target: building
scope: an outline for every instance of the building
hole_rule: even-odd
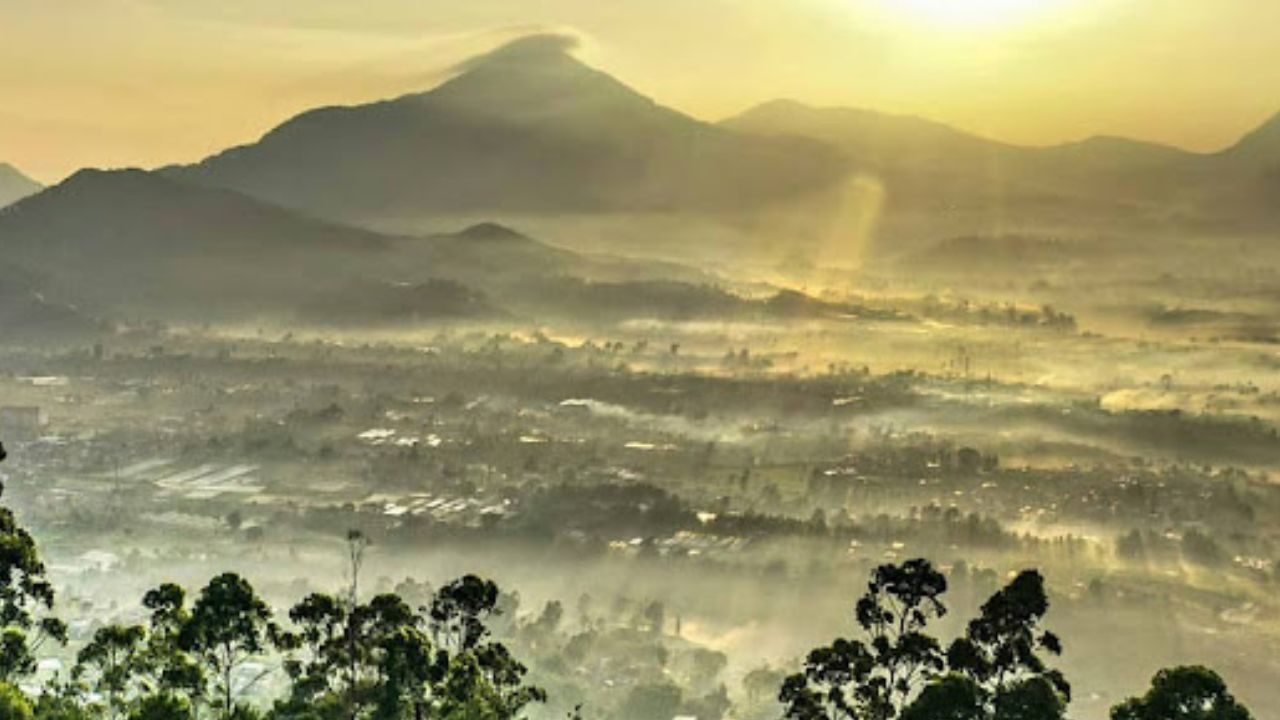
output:
[[[44,416],[42,411],[39,407],[31,406],[7,406],[0,408],[0,441],[8,441],[19,442],[35,440],[41,436],[44,423]]]

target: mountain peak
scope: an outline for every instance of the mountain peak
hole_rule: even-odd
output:
[[[478,242],[503,242],[528,241],[530,238],[515,230],[500,224],[491,222],[483,222],[468,227],[455,235],[456,237],[464,240]]]
[[[323,217],[360,222],[382,217],[421,217],[442,212],[482,217],[496,212],[545,213],[690,209],[705,211],[755,207],[758,202],[777,202],[830,186],[847,170],[843,157],[830,148],[805,139],[748,137],[703,122],[666,107],[573,56],[574,38],[558,35],[534,35],[518,39],[456,67],[457,75],[432,90],[359,106],[321,108],[301,114],[270,131],[258,143],[228,150],[195,166],[166,170],[173,177],[236,190],[269,202]]]
[[[27,176],[10,163],[0,161],[0,176],[7,177],[16,176],[31,180]]]
[[[456,66],[457,76],[435,89],[412,98],[446,106],[456,111],[502,116],[505,122],[537,121],[567,115],[596,117],[598,113],[645,112],[654,107],[654,102],[609,75],[587,65],[572,54],[579,41],[570,35],[539,34],[522,37]]]
[[[1187,158],[1188,152],[1172,146],[1114,135],[1096,134],[1079,140],[1041,148],[1039,152],[1084,158],[1093,158],[1107,162],[1126,161],[1124,162],[1176,160]]]
[[[31,198],[30,202],[48,203],[51,198],[90,198],[108,208],[115,202],[130,202],[139,198],[146,198],[152,201],[171,201],[184,194],[188,187],[166,177],[137,168],[102,169],[96,168],[82,168],[39,195]],[[227,191],[215,191],[222,194]]]
[[[457,71],[464,72],[491,67],[516,68],[525,68],[532,64],[545,64],[562,63],[567,60],[577,64],[572,54],[579,46],[579,39],[569,34],[542,33],[524,36],[504,44],[489,52],[466,60],[456,67]]]
[[[14,166],[8,163],[0,162],[0,207],[6,206],[26,197],[36,193],[43,189],[42,185],[24,174]]]

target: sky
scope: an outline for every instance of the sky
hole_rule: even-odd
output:
[[[358,0],[0,0],[0,157],[43,182],[54,182],[81,167],[153,166],[194,161],[232,145],[250,142],[293,114],[317,105],[350,104],[426,89],[442,81],[459,61],[521,35],[548,31],[572,33],[581,39],[580,57],[661,102],[703,119],[717,121],[765,101],[786,97],[821,106],[854,106],[923,116],[1001,140],[1041,146],[1100,134],[1129,136],[1204,151],[1218,150],[1280,111],[1280,3],[1272,0]]]

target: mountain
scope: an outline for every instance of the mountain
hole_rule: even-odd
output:
[[[1236,144],[1222,152],[1220,156],[1229,161],[1244,164],[1250,164],[1273,172],[1280,167],[1280,113],[1277,113],[1245,136]]]
[[[890,197],[912,204],[923,202],[950,208],[1000,206],[1003,211],[1041,210],[1057,202],[1099,210],[1105,207],[1121,208],[1137,200],[1160,197],[1169,189],[1168,169],[1196,158],[1193,154],[1170,147],[1119,138],[1099,137],[1047,148],[1024,147],[983,138],[933,121],[852,108],[814,108],[790,100],[763,104],[723,123],[726,128],[768,136],[792,136],[812,138],[836,145],[855,161],[861,171],[875,173],[889,184]]]
[[[456,233],[422,237],[389,236],[319,220],[227,190],[194,185],[142,170],[83,170],[57,185],[0,210],[0,298],[5,304],[0,327],[46,323],[70,327],[74,307],[91,308],[101,319],[140,318],[192,322],[291,320],[328,325],[364,325],[458,318],[494,318],[517,314],[534,301],[572,295],[575,283],[664,279],[706,283],[708,275],[672,264],[607,256],[587,256],[552,246],[495,223],[480,223]]]
[[[729,129],[772,137],[803,137],[830,143],[845,152],[862,172],[874,176],[884,184],[889,225],[906,217],[944,219],[949,234],[972,232],[1138,230],[1153,233],[1272,229],[1280,225],[1280,115],[1243,139],[1239,144],[1221,153],[1199,154],[1160,144],[1103,136],[1047,147],[1019,146],[983,138],[929,120],[847,108],[817,108],[790,101],[763,104],[721,124]]]
[[[1235,178],[1236,182],[1222,187],[1215,200],[1237,206],[1242,202],[1267,204],[1280,216],[1280,113],[1277,113],[1234,145],[1216,156],[1217,164],[1228,169],[1217,176]]]
[[[890,114],[855,108],[816,108],[791,100],[777,100],[760,105],[722,122],[722,126],[746,133],[761,135],[788,135],[813,138],[842,148],[864,169],[872,168],[881,171],[928,167],[940,161],[952,163],[962,160],[973,163],[1017,151],[1015,146],[985,139],[936,122],[911,116]]]
[[[140,170],[82,170],[59,184],[0,211],[0,263],[27,271],[43,294],[82,306],[154,314],[200,311],[211,316],[284,308],[350,280],[363,262],[386,251],[395,239],[307,218],[230,191],[192,186]]]
[[[44,186],[25,175],[12,165],[7,163],[0,163],[0,208],[7,206],[23,198],[39,192]]]
[[[845,173],[846,162],[825,144],[797,138],[761,138],[705,123],[665,107],[572,57],[572,41],[558,36],[528,36],[461,65],[453,78],[432,90],[365,105],[322,108],[301,114],[270,131],[256,143],[224,151],[196,165],[165,169],[170,176],[205,185],[233,189],[266,201],[330,218],[351,219],[426,217],[436,214],[499,213],[553,214],[668,210],[716,212],[738,210],[787,199],[830,184]]]
[[[37,288],[26,273],[19,268],[7,267],[0,277],[0,335],[8,341],[36,340],[63,337],[81,336],[101,329],[101,325],[77,307],[49,300]]]

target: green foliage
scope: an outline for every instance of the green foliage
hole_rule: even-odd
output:
[[[1037,675],[1020,680],[1003,688],[996,694],[993,705],[995,718],[1002,720],[1061,720],[1065,718],[1068,699],[1055,679],[1046,675]]]
[[[374,717],[380,720],[392,720],[424,706],[427,685],[440,678],[439,659],[433,653],[431,641],[423,629],[424,620],[396,594],[385,594],[374,597],[367,605],[357,607],[351,616],[352,634],[357,640],[357,661],[372,678],[370,682],[374,708]]]
[[[957,674],[949,674],[938,679],[926,686],[915,700],[901,714],[901,720],[984,720],[988,717],[985,705],[983,690],[971,678]]]
[[[1154,677],[1151,688],[1142,698],[1133,698],[1113,708],[1110,715],[1112,720],[1252,720],[1252,715],[1230,693],[1221,677],[1211,670],[1197,665],[1162,670]]]
[[[1038,627],[1049,607],[1042,576],[1033,569],[1022,573],[983,604],[980,615],[968,624],[965,636],[953,642],[944,659],[937,640],[925,633],[928,623],[947,612],[941,598],[947,588],[946,579],[925,560],[913,560],[900,565],[885,565],[875,569],[867,590],[856,606],[857,621],[869,641],[838,639],[830,646],[811,651],[801,673],[785,679],[780,695],[788,717],[797,720],[967,720],[1059,720],[1064,716],[1070,689],[1062,675],[1046,665],[1040,653],[1061,654],[1059,638]],[[939,676],[945,665],[951,674]]]
[[[277,644],[289,654],[283,666],[292,683],[291,701],[296,704],[307,702],[336,689],[334,681],[341,669],[348,667],[349,644],[347,635],[348,621],[347,609],[341,601],[332,595],[315,593],[308,596],[289,610],[289,617],[296,630],[280,634]]]
[[[97,630],[91,640],[78,654],[73,676],[77,680],[91,679],[100,692],[106,695],[108,708],[114,713],[122,711],[127,692],[140,680],[143,670],[145,630],[142,626],[108,625]]]
[[[498,590],[495,584],[472,575],[467,575],[447,585],[440,590],[430,608],[431,623],[438,640],[458,650],[467,650],[474,647],[486,633],[484,621],[495,609],[498,598]]]
[[[945,666],[939,642],[923,632],[929,622],[947,613],[941,598],[947,588],[946,578],[926,560],[918,559],[898,565],[883,565],[875,569],[865,594],[857,601],[855,615],[866,641],[838,639],[829,646],[811,651],[801,672],[786,679],[780,695],[787,717],[796,720],[817,720],[823,718],[855,720],[885,720],[896,717],[918,686],[936,676]]]
[[[142,698],[128,715],[128,720],[193,720],[194,712],[190,702],[186,698],[175,694],[165,693]]]
[[[1060,672],[1049,667],[1042,654],[1061,655],[1061,640],[1039,627],[1049,607],[1043,576],[1031,569],[1023,572],[984,603],[978,617],[969,622],[964,636],[951,643],[945,660],[950,673],[940,676],[936,641],[923,633],[927,622],[946,612],[940,598],[946,589],[945,580],[924,560],[912,560],[900,566],[887,565],[876,568],[866,594],[857,602],[857,619],[871,642],[841,639],[809,653],[802,671],[784,679],[779,696],[791,720],[1064,720],[1070,698],[1070,686]],[[1180,667],[1159,672],[1146,696],[1129,700],[1111,710],[1111,720],[1253,720],[1249,712],[1234,699],[1219,676],[1204,667]]]
[[[36,659],[31,649],[27,634],[24,630],[16,627],[7,627],[0,631],[0,678],[7,682],[31,674],[36,669]]]
[[[964,637],[954,641],[947,653],[950,670],[968,675],[983,691],[997,716],[1010,720],[1062,718],[1070,698],[1070,686],[1060,672],[1050,669],[1041,656],[1041,652],[1059,656],[1062,651],[1061,642],[1053,633],[1040,629],[1040,623],[1049,608],[1043,577],[1034,569],[1019,574],[1005,587],[996,592],[981,608],[980,615],[969,623]]]
[[[0,717],[4,720],[31,720],[35,717],[31,703],[22,692],[12,685],[5,683],[0,683]]]
[[[233,573],[225,573],[212,579],[201,592],[178,635],[179,647],[193,655],[214,680],[223,713],[229,717],[236,709],[232,676],[238,667],[267,651],[267,639],[274,631],[270,609],[245,579]]]
[[[32,536],[18,524],[12,510],[0,506],[0,682],[11,683],[35,670],[35,651],[47,640],[66,643],[66,626],[57,619],[46,614],[53,609],[54,593]]]

